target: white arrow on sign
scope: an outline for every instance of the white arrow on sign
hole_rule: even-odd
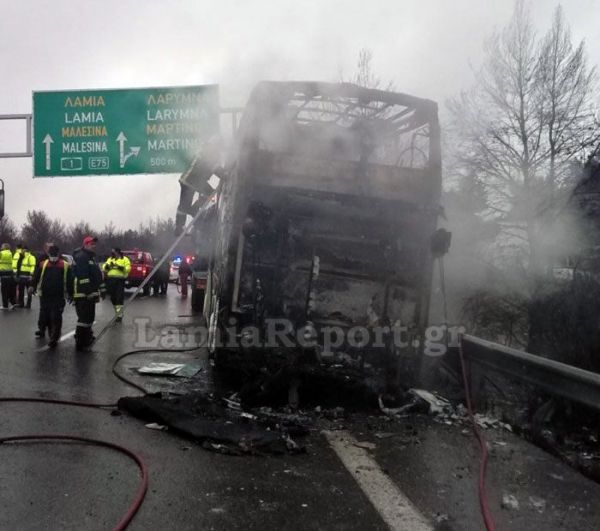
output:
[[[140,146],[129,147],[130,151],[126,156],[125,154],[125,143],[127,140],[127,138],[121,130],[116,140],[119,144],[119,156],[120,168],[124,167],[126,161],[132,156],[138,156],[141,148]]]
[[[54,142],[50,134],[46,134],[42,142],[45,144],[45,167],[46,171],[51,169],[51,144]]]

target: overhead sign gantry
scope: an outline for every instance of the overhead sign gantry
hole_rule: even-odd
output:
[[[131,89],[33,92],[33,145],[34,177],[55,177],[165,173],[180,173],[186,170],[204,141],[219,132],[219,102],[217,85]]]

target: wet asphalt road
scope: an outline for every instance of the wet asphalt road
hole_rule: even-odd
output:
[[[385,529],[383,522],[325,442],[318,436],[309,444],[309,455],[274,457],[230,457],[213,453],[170,433],[147,429],[141,421],[125,416],[114,417],[105,411],[49,405],[20,404],[0,404],[0,436],[57,433],[97,438],[123,445],[140,454],[149,467],[150,487],[142,508],[129,529]],[[111,529],[127,509],[138,483],[138,470],[126,457],[106,449],[79,445],[29,443],[0,446],[0,529]],[[134,315],[151,317],[155,326],[177,322],[179,315],[190,314],[188,305],[179,300],[172,285],[167,299],[143,298],[133,302],[122,325],[116,325],[95,345],[92,353],[75,353],[73,337],[61,342],[55,352],[37,350],[44,344],[34,338],[37,316],[37,300],[32,310],[16,310],[0,314],[2,351],[0,365],[1,396],[35,396],[109,403],[138,393],[114,377],[111,372],[112,362],[122,352],[134,349],[134,328],[131,322]],[[95,331],[112,316],[110,303],[99,304]],[[75,321],[74,308],[66,307],[63,334],[73,330]],[[170,357],[178,362],[186,356],[178,354]],[[133,356],[124,365],[136,363]]]
[[[51,405],[2,403],[0,407],[0,436],[57,433],[91,437],[121,444],[140,454],[149,467],[150,485],[146,500],[129,529],[300,529],[387,529],[385,522],[323,436],[316,433],[307,439],[307,455],[267,457],[233,457],[212,453],[174,434],[146,429],[142,421],[126,416],[111,416],[109,412]],[[111,529],[127,509],[139,481],[137,467],[124,456],[107,449],[71,444],[30,443],[0,446],[0,529],[30,530],[45,529]],[[150,317],[154,327],[178,323],[192,323],[188,305],[178,299],[172,285],[167,299],[142,298],[133,302],[123,324],[112,327],[90,353],[75,353],[73,337],[64,340],[54,352],[40,350],[44,343],[35,339],[37,300],[33,309],[0,313],[0,395],[45,397],[114,403],[119,397],[139,394],[111,374],[112,363],[122,352],[135,349],[133,316]],[[384,418],[362,416],[343,424],[359,440],[373,442],[375,447],[367,452],[431,523],[441,529],[471,530],[483,528],[478,506],[476,483],[478,456],[476,443],[461,427],[439,424],[424,416],[392,422]],[[487,431],[492,451],[489,468],[489,500],[499,529],[600,529],[600,487],[546,454],[506,432]],[[193,354],[154,355],[127,358],[122,370],[142,364],[143,360],[179,361],[192,358]],[[96,331],[113,315],[109,302],[99,304]],[[503,493],[513,494],[519,502],[519,509],[500,508]],[[74,329],[75,313],[67,307],[63,334]],[[136,376],[137,381],[152,388],[155,381]]]

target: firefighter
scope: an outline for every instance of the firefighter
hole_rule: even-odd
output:
[[[181,291],[181,295],[182,299],[186,299],[188,295],[188,280],[192,272],[190,265],[185,257],[181,262],[179,268],[179,275]]]
[[[73,296],[73,279],[71,269],[66,261],[59,255],[59,249],[55,244],[47,249],[48,258],[42,261],[34,277],[33,281],[35,292],[40,298],[40,311],[39,315],[37,337],[44,337],[47,327],[49,334],[49,340],[48,347],[54,348],[60,339],[62,326],[62,316],[65,305],[65,300],[71,301]]]
[[[16,269],[14,266],[15,262],[13,254],[13,271],[15,275],[17,283],[17,303],[16,307],[24,307],[28,309],[31,308],[31,303],[33,290],[31,284],[36,264],[36,260],[35,255],[31,254],[27,246],[23,245],[16,262]],[[27,294],[27,297],[25,301],[25,294]]]
[[[15,304],[15,288],[12,263],[13,259],[13,254],[8,243],[4,243],[1,247],[0,254],[0,276],[2,300],[2,309],[5,310],[11,309]]]
[[[101,270],[97,262],[95,253],[97,238],[87,235],[83,240],[82,247],[77,249],[74,253],[74,285],[73,296],[78,320],[75,333],[76,349],[80,351],[85,350],[93,343],[94,339],[92,328],[95,317],[95,306],[100,298],[104,299],[106,292]]]
[[[128,277],[131,270],[131,264],[129,259],[122,253],[120,248],[114,247],[111,252],[111,255],[103,266],[103,271],[105,276],[107,292],[110,296],[115,312],[116,318],[116,322],[121,322],[123,317],[123,309],[125,282]]]

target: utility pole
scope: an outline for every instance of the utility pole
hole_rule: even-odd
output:
[[[1,178],[0,181],[1,185],[0,192],[0,220],[2,220],[4,216],[4,207],[5,197],[4,186],[4,182]]]

